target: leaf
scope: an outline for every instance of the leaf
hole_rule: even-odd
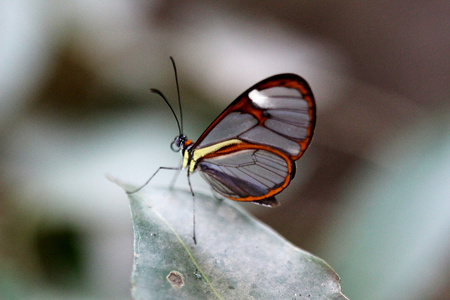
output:
[[[265,225],[228,200],[220,200],[196,192],[196,228],[197,246],[193,243],[192,234],[193,201],[189,192],[148,188],[149,194],[141,192],[129,196],[135,239],[134,243],[135,253],[132,280],[132,294],[134,299],[347,299],[341,292],[339,276],[323,260],[296,247]],[[128,186],[127,190],[134,190]]]

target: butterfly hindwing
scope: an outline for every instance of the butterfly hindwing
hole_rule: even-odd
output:
[[[224,196],[233,200],[242,201],[256,201],[265,199],[278,193],[288,185],[295,172],[295,164],[283,153],[260,145],[241,144],[235,147],[230,147],[216,153],[204,157],[198,164],[198,169],[203,178],[210,184],[215,191]]]

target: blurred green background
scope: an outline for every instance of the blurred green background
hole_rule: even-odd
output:
[[[317,1],[98,1],[4,1],[0,2],[0,299],[80,299],[129,299],[129,282],[133,257],[131,220],[126,196],[118,187],[106,180],[105,174],[111,174],[136,185],[143,183],[160,166],[177,166],[181,158],[168,147],[177,132],[176,124],[163,100],[148,92],[149,88],[160,88],[175,104],[176,90],[169,55],[177,62],[184,112],[185,132],[193,141],[225,107],[249,86],[271,75],[287,72],[297,73],[309,82],[316,97],[318,112],[316,132],[310,148],[299,162],[296,178],[279,197],[282,207],[274,209],[245,205],[253,213],[298,246],[326,260],[341,277],[343,292],[352,299],[450,299],[450,55],[450,3],[442,1],[397,2]],[[173,174],[161,173],[149,187],[168,184]],[[208,186],[197,176],[193,178],[194,190],[209,192]],[[180,176],[178,187],[188,189],[185,176]]]

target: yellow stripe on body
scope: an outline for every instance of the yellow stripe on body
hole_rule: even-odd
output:
[[[194,150],[191,161],[190,159],[189,161],[189,152],[185,150],[183,161],[182,168],[186,168],[189,163],[189,173],[193,173],[195,169],[196,164],[199,159],[211,153],[215,152],[224,147],[231,145],[242,143],[242,141],[238,139],[232,139],[230,140],[229,140],[214,144],[213,145],[198,149]]]

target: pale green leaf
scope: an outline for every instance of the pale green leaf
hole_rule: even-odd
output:
[[[294,246],[267,226],[254,218],[230,200],[220,200],[196,192],[196,218],[197,246],[193,243],[192,234],[193,203],[191,194],[183,191],[146,188],[146,193],[140,192],[130,195],[130,203],[135,239],[134,267],[132,277],[132,294],[135,299],[347,299],[341,292],[339,276],[323,260]],[[134,190],[131,186],[126,190]]]

